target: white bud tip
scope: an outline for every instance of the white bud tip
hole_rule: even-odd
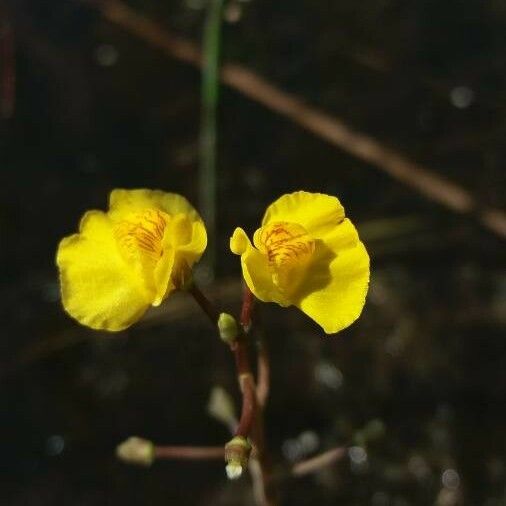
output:
[[[231,463],[226,466],[226,472],[228,479],[233,480],[240,478],[243,472],[243,468],[240,464],[236,463]]]

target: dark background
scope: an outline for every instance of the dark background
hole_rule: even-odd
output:
[[[211,386],[220,384],[238,399],[231,357],[193,303],[181,295],[167,301],[164,309],[118,335],[101,334],[78,326],[61,309],[54,256],[59,239],[75,231],[80,216],[89,208],[105,208],[110,189],[144,187],[181,192],[197,205],[198,137],[200,117],[199,73],[102,19],[95,9],[73,0],[11,0],[1,5],[2,27],[10,27],[15,47],[16,100],[13,115],[4,113],[1,124],[0,213],[1,269],[0,443],[0,505],[251,505],[249,479],[228,483],[221,462],[161,462],[146,470],[116,462],[113,448],[132,433],[164,444],[222,445],[229,437],[226,429],[205,412]],[[239,259],[228,253],[228,238],[236,225],[254,231],[266,206],[282,193],[302,189],[337,195],[360,230],[372,257],[372,284],[364,313],[358,322],[338,336],[324,338],[319,328],[298,312],[266,304],[263,312],[273,364],[272,393],[266,416],[269,444],[277,466],[339,445],[353,446],[350,457],[312,476],[280,483],[284,505],[506,505],[505,415],[506,382],[504,242],[471,216],[456,214],[229,89],[222,88],[219,123],[217,278],[207,290],[231,311],[239,305]],[[484,206],[505,207],[506,117],[506,4],[500,0],[291,0],[251,0],[227,4],[229,21],[239,11],[239,20],[223,24],[223,58],[243,63],[271,81],[462,185]],[[127,4],[176,33],[199,42],[204,19],[205,0],[131,1]],[[4,86],[11,62],[2,50],[0,69]]]

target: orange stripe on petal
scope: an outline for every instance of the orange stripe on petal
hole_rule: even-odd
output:
[[[162,241],[166,225],[171,217],[159,210],[148,209],[141,212],[129,214],[127,219],[119,222],[114,228],[114,233],[122,252],[128,257],[137,257],[139,253],[142,255],[146,255],[156,262],[161,256],[163,251],[162,245]]]
[[[290,266],[299,264],[303,262],[313,254],[315,246],[314,240],[301,225],[295,223],[285,222],[275,222],[262,227],[255,235],[255,244],[262,253],[266,254],[269,262],[273,267]]]

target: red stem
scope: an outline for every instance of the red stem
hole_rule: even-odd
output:
[[[207,460],[224,458],[224,449],[222,446],[218,447],[205,447],[183,446],[156,446],[154,451],[156,459],[172,459]]]
[[[254,379],[250,369],[247,345],[241,335],[237,340],[232,343],[230,347],[234,355],[238,379],[243,399],[242,402],[241,414],[238,426],[235,433],[236,436],[248,437],[251,431],[256,409],[256,391]]]
[[[253,294],[250,290],[247,285],[244,285],[243,298],[241,313],[240,318],[240,323],[246,335],[249,331],[251,326],[252,320],[252,314],[254,306],[255,299]]]
[[[257,398],[259,406],[263,409],[266,404],[270,389],[270,361],[264,340],[260,339],[258,343],[257,368]]]
[[[236,365],[237,375],[242,395],[242,402],[241,415],[235,436],[249,437],[255,416],[257,403],[256,400],[256,387],[249,362],[247,344],[242,335],[230,344],[230,348],[234,355]],[[193,297],[215,326],[219,317],[219,312],[212,303],[193,282],[188,291]],[[245,291],[245,300],[247,301],[243,306],[247,306],[248,309],[243,312],[250,317],[252,306],[252,297],[247,296]]]
[[[263,385],[259,396],[250,365],[246,337],[251,325],[251,319],[254,303],[254,297],[250,290],[246,287],[244,291],[240,322],[244,332],[234,341],[230,344],[230,348],[234,355],[237,373],[242,395],[242,401],[241,416],[234,436],[251,437],[254,444],[257,459],[260,465],[265,503],[265,506],[276,506],[277,500],[272,485],[272,471],[271,464],[266,451],[264,435],[263,412],[263,405],[258,401],[265,402],[268,393],[269,379],[269,363],[265,349],[259,348],[259,377]],[[194,283],[188,291],[189,291],[214,324],[218,321],[219,313]]]

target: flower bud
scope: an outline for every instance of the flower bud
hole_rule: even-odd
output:
[[[116,447],[116,454],[119,459],[125,462],[136,465],[146,466],[150,466],[153,462],[155,458],[154,450],[154,446],[152,442],[138,437],[130,437],[119,445]]]
[[[232,480],[239,478],[242,474],[244,469],[247,467],[252,446],[247,439],[241,436],[236,436],[225,445],[225,460],[227,463],[226,469],[227,477]]]
[[[219,330],[220,338],[225,342],[229,344],[233,342],[237,338],[238,332],[238,326],[236,321],[234,317],[227,313],[220,313],[217,324]]]

